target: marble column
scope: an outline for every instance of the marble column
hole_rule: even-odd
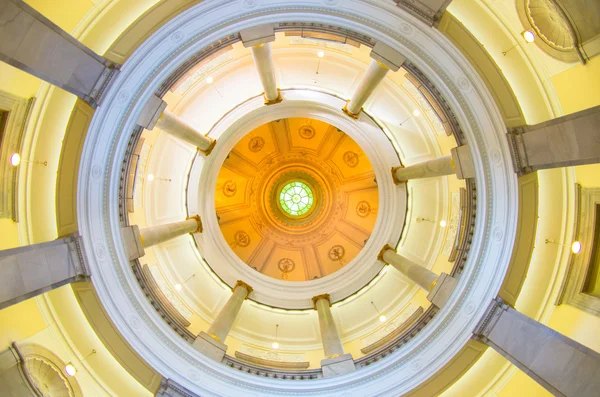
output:
[[[380,260],[391,265],[421,288],[429,293],[427,299],[436,306],[441,308],[446,303],[457,284],[457,280],[445,273],[438,275],[422,266],[417,264],[410,260],[400,255],[391,246],[387,245],[382,248],[379,257]]]
[[[451,154],[442,157],[405,167],[401,166],[392,168],[392,175],[396,184],[403,183],[409,180],[416,179],[445,176],[450,175],[456,175],[458,179],[474,178],[475,174],[473,163],[468,145],[464,145],[456,148],[451,149]]]
[[[202,134],[173,113],[166,110],[167,103],[157,96],[152,96],[138,117],[136,123],[140,126],[148,130],[153,130],[156,126],[163,131],[196,147],[203,155],[208,156],[212,151],[215,146],[217,141],[207,136]]]
[[[239,279],[233,289],[233,293],[221,310],[209,328],[207,332],[201,332],[193,343],[194,347],[208,356],[218,361],[222,360],[227,350],[227,346],[224,343],[235,321],[244,302],[254,289]]]
[[[94,108],[99,105],[103,94],[114,79],[119,66],[98,55],[75,39],[55,24],[21,0],[2,0],[0,6],[0,60],[74,94],[87,102]]]
[[[156,126],[160,129],[188,143],[197,147],[200,152],[207,156],[211,153],[216,143],[214,139],[202,134],[172,113],[165,110],[157,122]]]
[[[139,258],[145,255],[144,248],[150,247],[173,239],[188,233],[192,234],[202,232],[202,224],[199,215],[189,217],[184,221],[177,222],[161,225],[151,227],[140,230],[137,225],[128,226],[121,229],[122,237],[129,260]]]
[[[273,25],[262,25],[260,26],[247,29],[240,32],[244,47],[251,49],[252,54],[255,64],[264,92],[264,101],[265,105],[270,105],[278,103],[282,101],[279,89],[277,88],[277,84],[271,48],[271,42],[275,41],[274,29]]]
[[[588,397],[597,396],[600,389],[600,354],[577,342],[520,313],[513,308],[505,304],[500,298],[496,298],[490,305],[486,313],[473,333],[475,338],[490,346],[555,396],[580,397]]]
[[[350,99],[346,104],[342,110],[350,117],[357,119],[365,103],[371,96],[385,77],[389,71],[398,71],[400,67],[404,62],[405,58],[390,47],[378,42],[373,48],[370,54],[372,60],[367,70],[357,88]]]
[[[79,236],[70,236],[53,241],[0,251],[0,309],[7,307],[69,283],[87,279],[88,273],[83,261],[81,244]]]
[[[340,337],[337,330],[335,322],[330,309],[331,305],[329,294],[323,294],[312,298],[314,308],[318,313],[318,317],[323,348],[326,357],[321,363],[324,377],[337,375],[354,371],[355,367],[351,354],[345,354]]]
[[[516,173],[521,175],[538,170],[545,169],[596,163],[600,163],[600,105],[592,108],[561,117],[539,124],[508,129],[508,138],[512,153]]]

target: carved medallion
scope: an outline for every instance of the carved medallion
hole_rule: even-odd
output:
[[[295,263],[292,259],[288,258],[282,258],[278,263],[278,268],[282,273],[282,279],[287,279],[288,277],[288,273],[292,272],[295,268]]]
[[[298,132],[300,137],[304,139],[312,139],[315,135],[315,131],[313,127],[309,125],[303,125],[299,130]]]
[[[258,152],[262,150],[265,144],[264,138],[260,137],[254,137],[248,142],[248,147],[251,152]]]
[[[341,261],[345,254],[345,249],[343,246],[339,245],[335,245],[330,249],[328,254],[330,259],[333,261]]]
[[[370,204],[366,201],[361,201],[357,204],[356,211],[357,215],[361,217],[367,217],[371,212],[371,208]]]
[[[232,180],[227,180],[224,184],[222,189],[223,193],[226,197],[232,197],[236,194],[237,190],[237,187],[236,182]]]
[[[359,155],[356,153],[352,151],[348,151],[344,153],[343,158],[344,161],[348,167],[352,168],[356,167],[359,163]]]
[[[250,243],[251,240],[249,236],[246,232],[242,231],[237,231],[234,235],[234,241],[233,246],[236,247],[247,247]]]

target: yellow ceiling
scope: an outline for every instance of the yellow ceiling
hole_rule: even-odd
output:
[[[235,253],[250,266],[264,274],[274,278],[292,281],[304,281],[322,277],[341,269],[358,254],[373,230],[377,214],[378,191],[371,163],[355,141],[342,131],[322,121],[302,118],[291,118],[276,121],[260,126],[241,139],[231,151],[218,177],[215,202],[221,230]],[[314,191],[314,206],[305,216],[293,217],[282,211],[277,199],[283,185],[296,180],[306,182]]]

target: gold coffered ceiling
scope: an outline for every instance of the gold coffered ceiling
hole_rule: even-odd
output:
[[[312,119],[291,118],[274,121],[255,129],[238,142],[230,153],[219,174],[216,188],[215,203],[221,231],[235,253],[251,267],[268,276],[289,281],[305,281],[326,276],[340,269],[352,260],[362,248],[373,230],[377,216],[378,190],[371,164],[356,142],[343,132],[324,122]],[[285,211],[281,199],[307,200],[306,191],[312,199],[310,209],[299,216]],[[306,189],[297,196],[282,196],[281,192],[290,182],[300,182]],[[297,207],[290,201],[292,210]]]

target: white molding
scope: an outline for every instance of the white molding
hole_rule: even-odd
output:
[[[79,172],[78,210],[80,231],[83,237],[94,283],[100,299],[118,330],[139,355],[164,376],[203,396],[311,395],[318,396],[347,395],[399,396],[416,387],[441,369],[470,340],[473,329],[500,288],[512,251],[516,227],[517,195],[517,179],[513,172],[510,154],[505,138],[505,127],[490,94],[472,66],[439,32],[421,24],[392,4],[367,0],[346,0],[342,9],[336,0],[305,0],[301,2],[286,0],[206,0],[176,17],[156,32],[129,58],[95,115],[87,136]],[[437,86],[455,112],[472,152],[478,188],[476,224],[472,247],[459,283],[446,305],[422,331],[400,349],[383,359],[351,374],[314,381],[284,381],[253,376],[214,363],[178,337],[150,306],[130,270],[120,239],[118,200],[119,173],[130,133],[143,106],[169,73],[200,49],[229,33],[262,24],[298,20],[311,21],[345,27],[370,36],[385,43],[404,55]]]

